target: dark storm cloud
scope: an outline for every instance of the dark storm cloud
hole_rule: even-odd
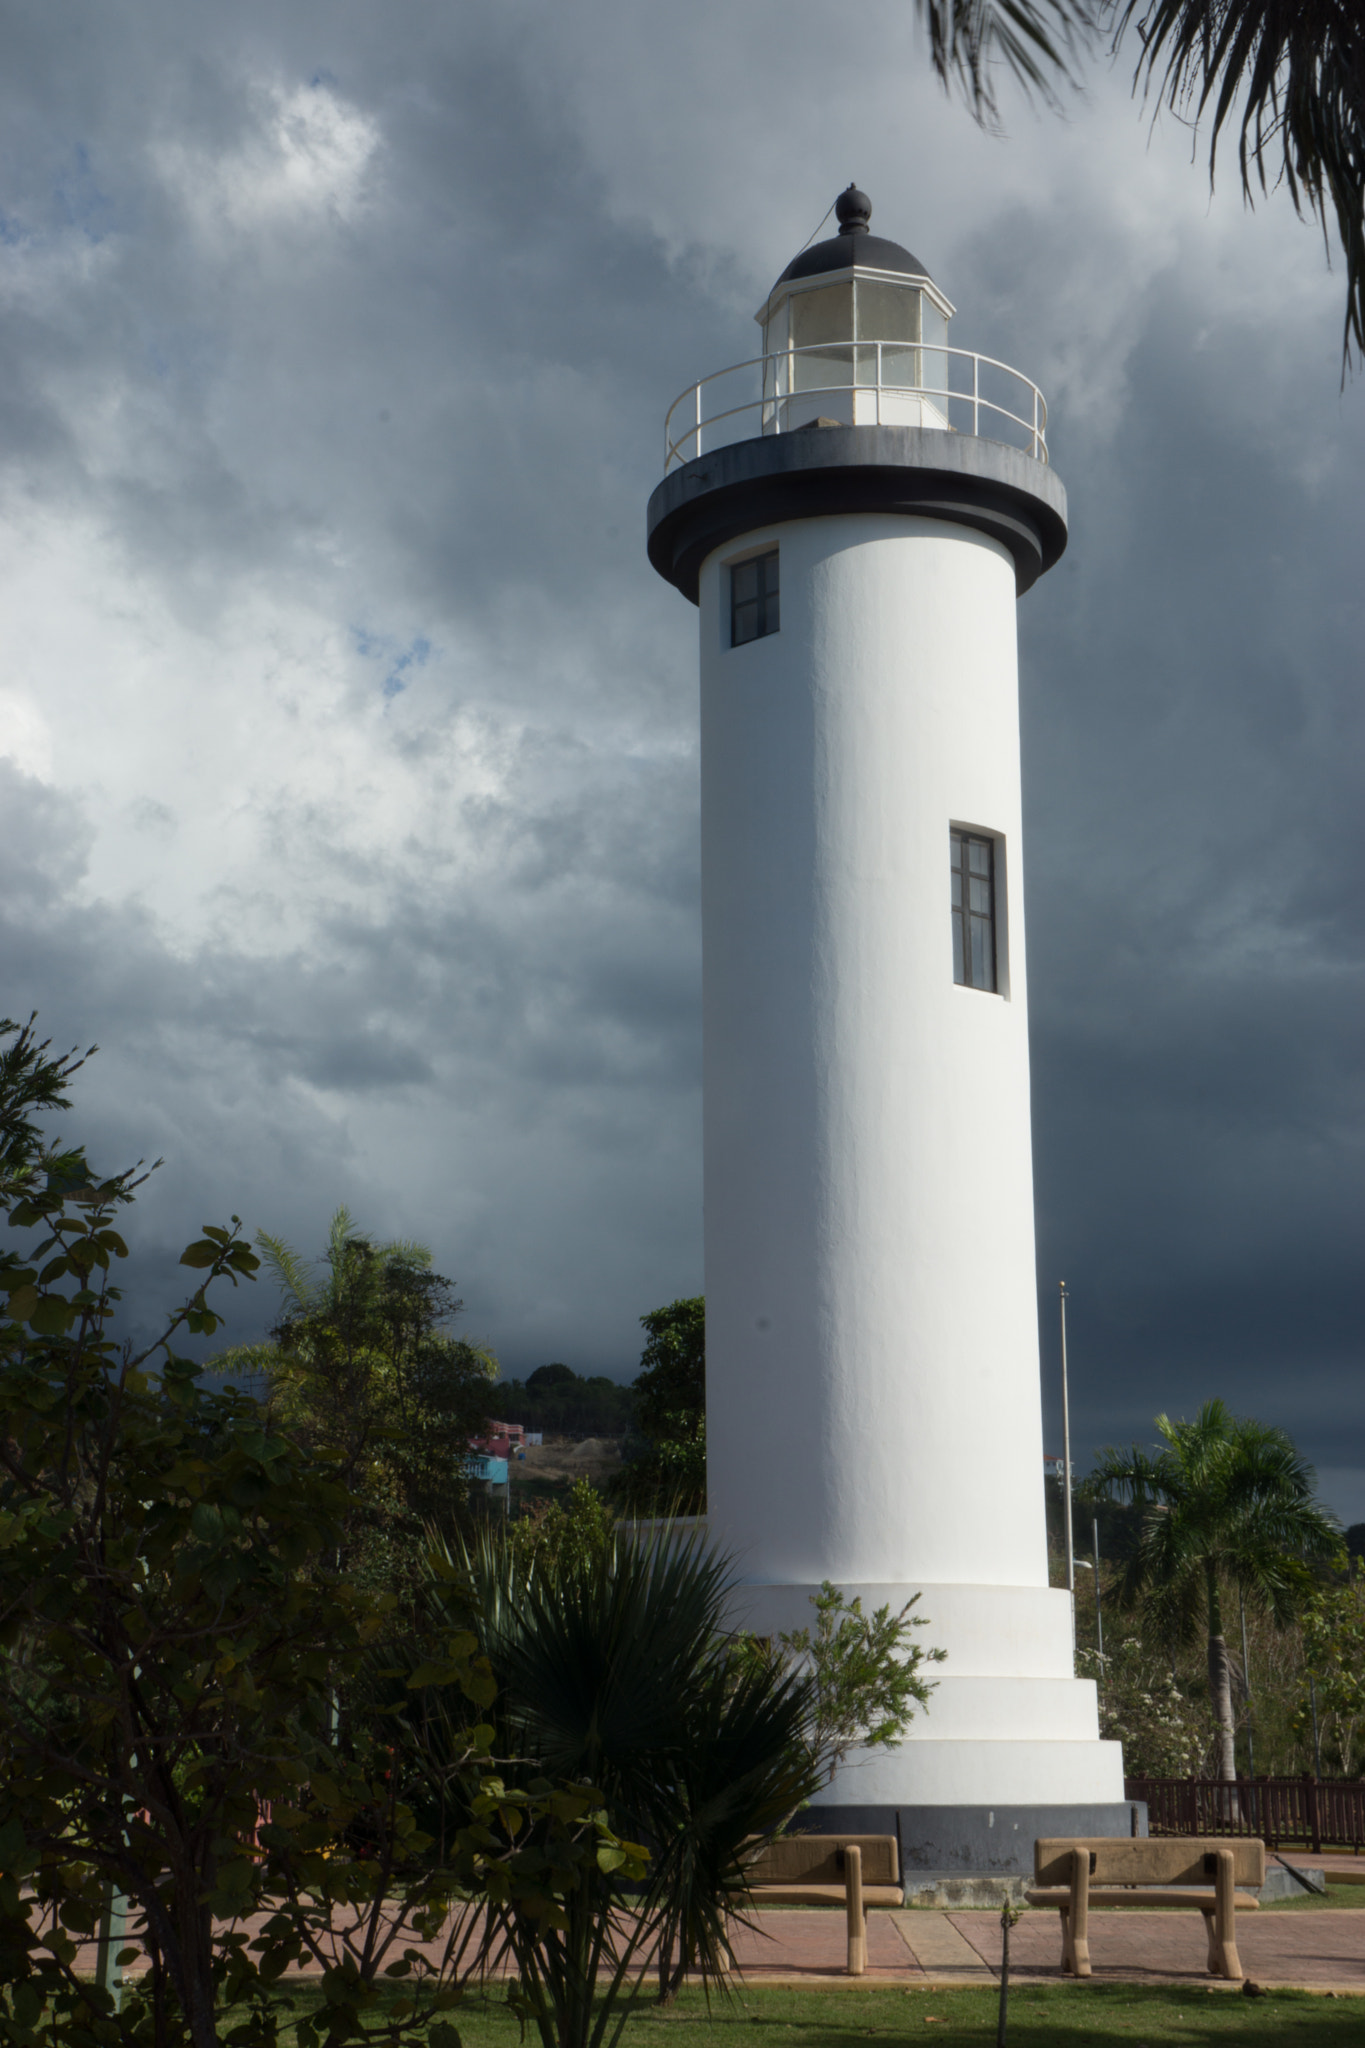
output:
[[[1317,290],[1319,254],[1273,210],[1210,228],[1196,171],[1126,141],[1130,109],[988,145],[926,95],[899,30],[876,77],[805,4],[646,21],[606,0],[573,11],[246,5],[215,13],[117,1],[95,13],[9,4],[0,92],[0,406],[11,528],[30,573],[65,561],[38,617],[10,582],[17,760],[4,785],[6,1008],[39,1002],[54,1033],[103,1043],[71,1119],[106,1161],[166,1155],[140,1206],[150,1272],[129,1306],[140,1327],[179,1288],[174,1253],[191,1229],[230,1209],[313,1248],[340,1199],[376,1231],[427,1236],[512,1369],[554,1357],[629,1372],[643,1309],[700,1286],[694,619],[644,565],[640,529],[668,400],[692,376],[750,352],[752,307],[851,171],[875,190],[878,226],[920,250],[961,310],[953,338],[1029,368],[1053,400],[1053,454],[1072,496],[1071,551],[1021,607],[1037,1169],[1047,1371],[1055,1354],[1048,1291],[1063,1268],[1073,1290],[1078,1450],[1214,1394],[1289,1423],[1323,1462],[1365,1468],[1365,1424],[1345,1363],[1358,1341],[1360,1037],[1359,387],[1337,397],[1337,299]],[[240,1330],[270,1320],[263,1294],[235,1309]],[[54,640],[63,606],[89,620],[70,642]]]
[[[1165,279],[1131,359],[1121,430],[1106,437],[1058,432],[1058,461],[1073,488],[1074,554],[1025,625],[1026,784],[1030,830],[1030,934],[1041,1271],[1049,1290],[1064,1271],[1075,1297],[1079,1445],[1149,1434],[1156,1409],[1186,1414],[1212,1394],[1290,1427],[1322,1464],[1365,1464],[1365,1415],[1357,1395],[1363,1300],[1359,1234],[1365,1092],[1365,916],[1358,881],[1365,864],[1359,797],[1365,609],[1359,582],[1360,407],[1324,398],[1328,349],[1304,350],[1308,368],[1292,375],[1278,335],[1224,329],[1194,350],[1202,310],[1193,284]],[[1045,1352],[1056,1359],[1055,1305],[1045,1292]]]

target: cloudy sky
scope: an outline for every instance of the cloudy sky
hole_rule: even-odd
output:
[[[688,379],[752,353],[754,307],[850,177],[874,196],[876,228],[913,248],[959,308],[952,339],[1017,364],[1044,386],[1073,517],[1070,553],[1020,606],[1040,1269],[1050,1419],[1057,1276],[1070,1283],[1078,1456],[1214,1394],[1294,1429],[1348,1520],[1365,1518],[1365,1391],[1360,1356],[1362,462],[1365,378],[1340,388],[1341,281],[1283,196],[1244,212],[1230,167],[1214,198],[1188,130],[1144,119],[1104,65],[1061,120],[1003,94],[1008,133],[988,138],[935,87],[905,0],[837,12],[804,0],[431,3],[6,0],[0,7],[0,822],[3,1007],[100,1050],[70,1121],[106,1165],[165,1155],[137,1213],[133,1322],[179,1291],[174,1256],[192,1230],[231,1211],[313,1249],[340,1201],[375,1233],[424,1237],[511,1373],[551,1359],[629,1377],[645,1309],[701,1288],[695,614],[645,564],[642,526],[667,404]],[[234,1336],[269,1322],[265,1288],[234,1305]]]

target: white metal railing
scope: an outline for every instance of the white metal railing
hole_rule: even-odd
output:
[[[980,436],[984,416],[990,437],[1004,439],[1045,464],[1048,460],[1046,440],[1047,405],[1038,387],[1019,372],[991,357],[937,343],[880,342],[860,339],[790,348],[728,367],[689,386],[670,407],[665,424],[665,473],[710,449],[753,435],[792,431],[819,415],[816,399],[835,400],[847,415],[846,424],[916,424]],[[712,398],[730,395],[710,388],[740,377],[759,392],[712,410]],[[807,383],[804,378],[822,363],[850,373],[829,383]],[[723,432],[727,422],[748,422]]]

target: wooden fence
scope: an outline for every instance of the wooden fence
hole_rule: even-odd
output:
[[[1306,1844],[1316,1853],[1325,1845],[1349,1847],[1358,1853],[1365,1845],[1365,1781],[1322,1781],[1308,1777],[1238,1779],[1234,1784],[1208,1779],[1126,1778],[1125,1799],[1147,1803],[1152,1835],[1259,1836],[1272,1847],[1287,1843]]]

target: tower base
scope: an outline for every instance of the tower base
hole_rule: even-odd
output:
[[[1063,1836],[1144,1836],[1149,1832],[1146,1802],[1123,1802],[1012,1805],[995,1807],[861,1805],[817,1802],[802,1810],[792,1823],[793,1831],[826,1834],[895,1834],[900,1848],[900,1864],[907,1905],[926,1892],[945,1891],[950,1903],[982,1903],[970,1896],[950,1897],[967,1880],[1032,1880],[1036,1839]]]
[[[860,1597],[865,1615],[887,1606],[895,1614],[918,1589],[927,1620],[922,1645],[944,1648],[947,1662],[925,1664],[920,1671],[933,1688],[896,1747],[854,1750],[793,1823],[806,1831],[897,1834],[906,1885],[914,1873],[982,1877],[1031,1875],[1034,1840],[1042,1836],[1146,1833],[1146,1807],[1125,1800],[1121,1745],[1100,1738],[1095,1684],[1074,1678],[1070,1602],[1065,1591],[1044,1586],[845,1584],[845,1598]],[[773,1639],[810,1625],[817,1585],[748,1581],[734,1586],[730,1598],[732,1625]]]

